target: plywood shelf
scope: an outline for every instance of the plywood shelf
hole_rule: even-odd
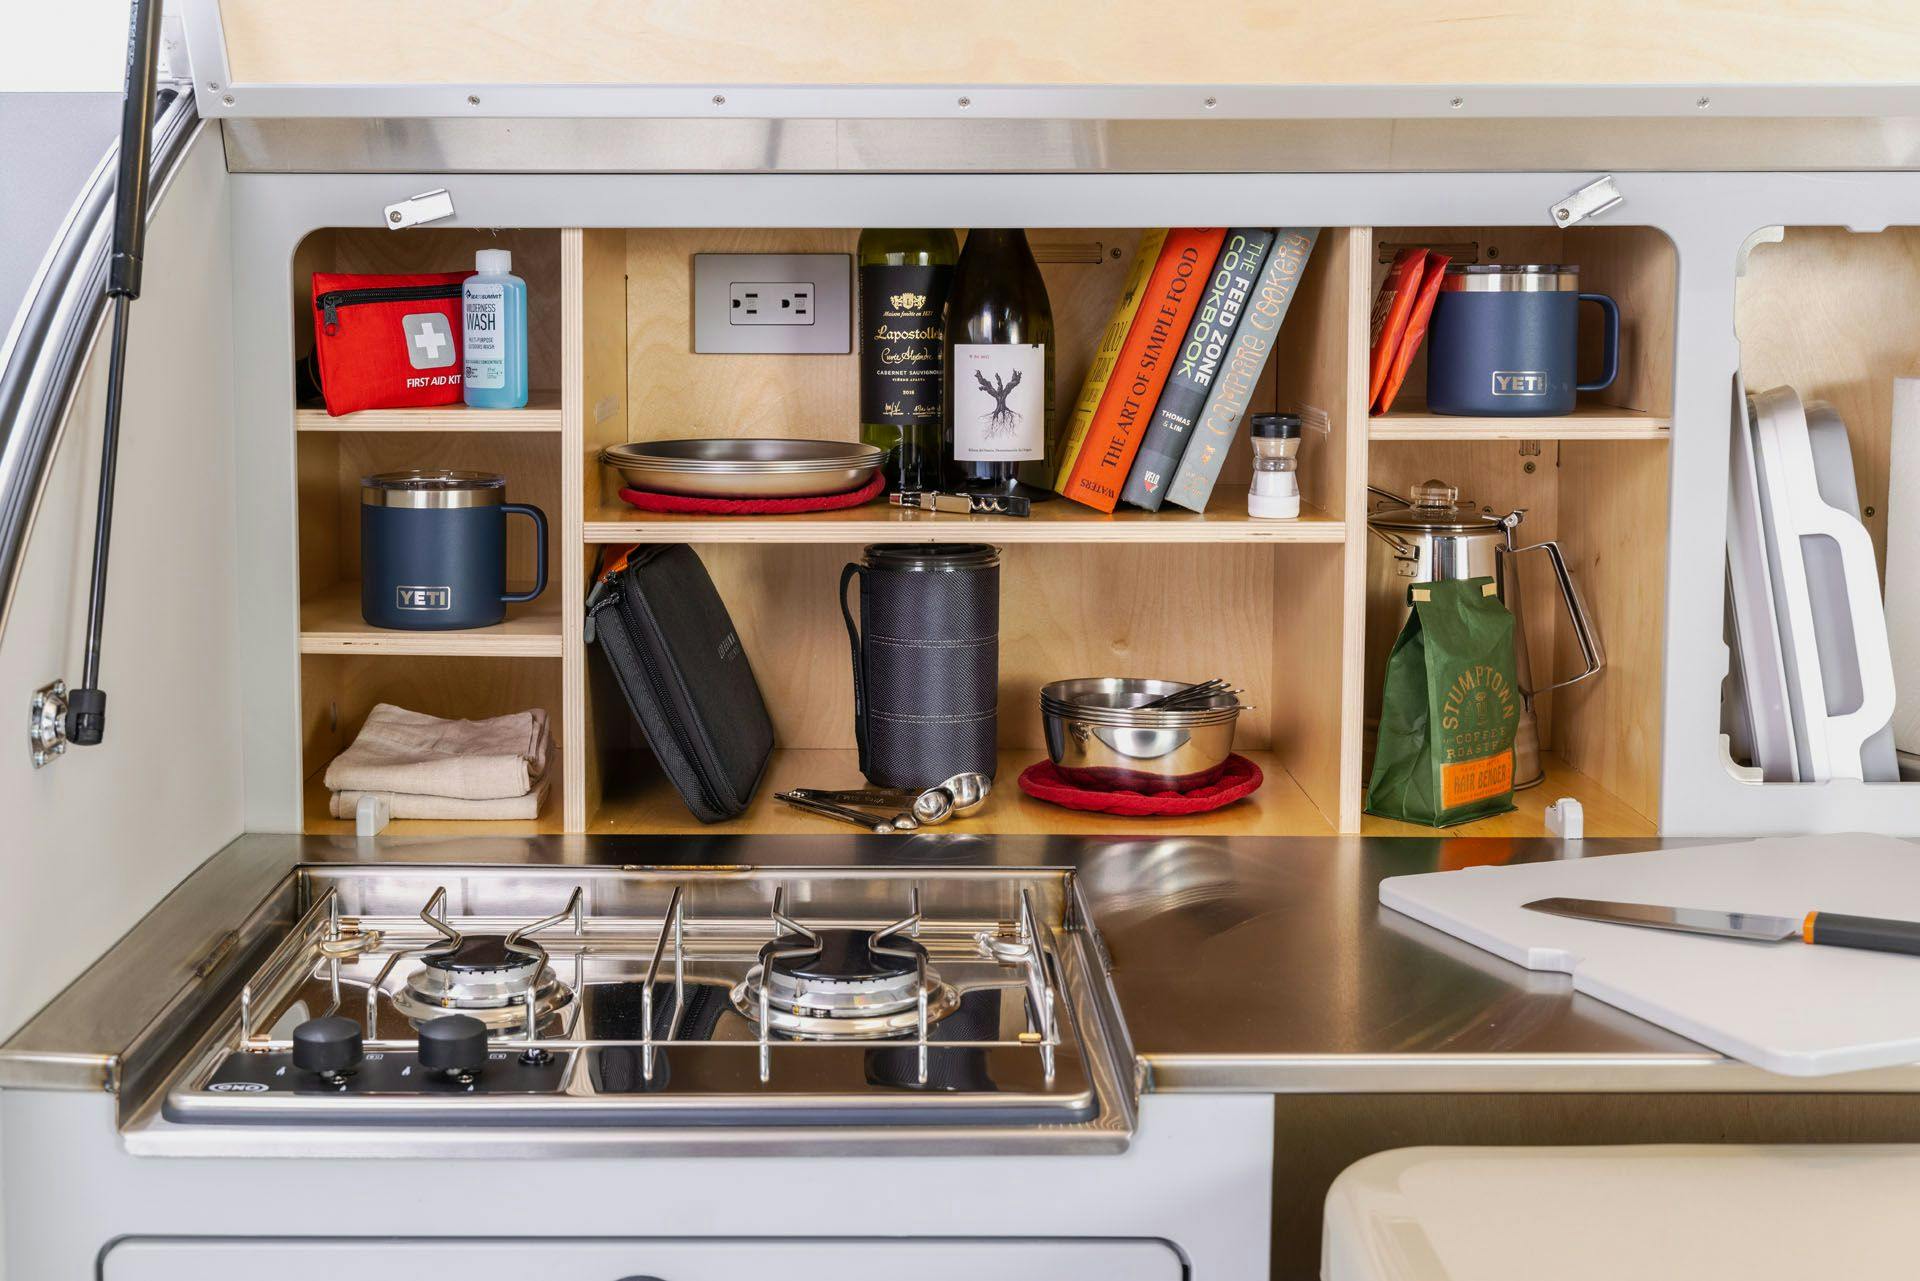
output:
[[[1002,750],[993,793],[983,811],[932,830],[941,834],[1084,835],[1120,838],[1162,836],[1330,835],[1334,824],[1309,799],[1270,752],[1247,752],[1266,776],[1262,788],[1252,796],[1212,813],[1176,818],[1130,818],[1070,811],[1029,798],[1016,787],[1020,770],[1045,756],[1043,748]],[[777,802],[774,793],[796,787],[843,788],[864,786],[854,751],[837,749],[777,749],[748,813],[735,820],[703,825],[690,814],[666,779],[644,757],[633,765],[643,776],[624,788],[609,778],[605,799],[591,817],[587,831],[600,834],[635,832],[718,835],[858,833],[850,826]]]
[[[397,819],[392,821],[381,835],[393,837],[484,836],[524,836],[561,833],[563,829],[560,785],[556,774],[538,818],[531,820],[449,820]],[[305,780],[303,804],[304,814],[303,831],[309,835],[355,835],[355,820],[332,818],[329,807],[329,793],[324,782],[325,763]]]
[[[1030,518],[961,515],[902,509],[879,503],[848,510],[756,517],[671,515],[643,512],[615,501],[588,513],[584,534],[588,543],[685,542],[702,543],[851,543],[907,537],[933,542],[970,541],[1017,543],[1135,542],[1140,543],[1343,543],[1344,523],[1305,503],[1300,517],[1292,520],[1258,520],[1246,514],[1246,487],[1221,487],[1215,492],[1207,515],[1167,508],[1155,514],[1126,507],[1110,516],[1060,498],[1034,505]]]
[[[1572,414],[1552,417],[1471,417],[1430,413],[1417,405],[1369,419],[1368,436],[1372,441],[1573,440],[1662,441],[1671,437],[1671,418],[1607,405],[1580,405]]]
[[[409,631],[377,628],[363,621],[360,606],[360,584],[345,581],[302,602],[300,649],[305,654],[384,654],[525,657],[561,657],[563,650],[560,592],[554,584],[532,603],[508,605],[506,621],[493,627],[452,631]]]
[[[474,409],[461,404],[406,409],[370,410],[334,417],[321,407],[305,407],[295,410],[296,429],[302,432],[398,432],[433,431],[496,432],[559,432],[562,428],[561,394],[557,389],[536,389],[530,392],[528,406],[520,409]]]
[[[1544,781],[1540,785],[1514,793],[1515,811],[1453,827],[1439,829],[1366,815],[1361,822],[1363,836],[1487,837],[1532,837],[1546,834],[1544,807],[1566,796],[1580,801],[1584,813],[1585,835],[1595,837],[1651,837],[1657,832],[1653,821],[1565,762],[1556,752],[1543,754]]]

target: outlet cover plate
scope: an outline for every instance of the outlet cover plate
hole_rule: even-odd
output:
[[[702,253],[693,255],[693,351],[703,354],[845,354],[851,351],[852,293],[852,257],[846,254],[791,254],[785,255]],[[804,319],[796,314],[796,302],[807,314]]]

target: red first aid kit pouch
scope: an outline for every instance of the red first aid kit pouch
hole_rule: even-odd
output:
[[[316,355],[327,412],[336,417],[365,409],[407,408],[455,403],[462,401],[461,284],[472,272],[389,275],[315,273],[312,280]]]

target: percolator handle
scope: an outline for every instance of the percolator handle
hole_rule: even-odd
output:
[[[1537,694],[1574,684],[1599,672],[1605,664],[1604,649],[1577,583],[1570,572],[1557,542],[1550,540],[1519,548],[1503,547],[1498,550],[1501,555],[1514,556],[1529,552],[1545,551],[1553,568],[1575,639],[1581,651],[1584,670],[1572,677],[1533,689],[1532,693]],[[1532,679],[1529,673],[1521,675],[1526,679]]]

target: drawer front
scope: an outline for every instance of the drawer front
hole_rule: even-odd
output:
[[[182,1239],[123,1239],[103,1259],[102,1281],[260,1281],[338,1281],[341,1276],[459,1276],[464,1281],[524,1281],[534,1275],[561,1281],[751,1281],[776,1275],[783,1281],[890,1281],[909,1275],[917,1281],[1057,1281],[1061,1278],[1099,1276],[1105,1281],[1180,1281],[1185,1271],[1178,1251],[1163,1241],[1117,1240],[798,1239],[758,1240],[545,1241],[525,1239],[392,1240]]]

